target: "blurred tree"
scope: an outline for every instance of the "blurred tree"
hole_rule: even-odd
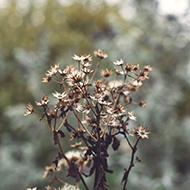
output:
[[[146,112],[137,111],[140,120],[147,120],[146,124],[152,132],[149,142],[141,144],[143,162],[136,167],[130,178],[131,184],[130,189],[161,189],[180,189],[189,190],[189,174],[190,168],[187,157],[190,153],[187,147],[190,145],[188,124],[190,124],[189,115],[189,84],[189,54],[190,44],[188,18],[189,12],[179,17],[172,15],[160,15],[158,11],[158,2],[154,0],[119,0],[115,4],[109,0],[91,1],[73,1],[69,4],[59,4],[64,1],[45,0],[33,1],[10,0],[5,7],[0,9],[0,84],[1,88],[0,95],[0,122],[1,139],[3,163],[9,160],[10,167],[4,165],[0,176],[3,182],[0,188],[7,189],[16,186],[20,189],[34,183],[35,164],[42,162],[48,165],[52,158],[47,152],[52,143],[46,140],[46,134],[40,136],[39,122],[32,125],[32,121],[22,118],[24,107],[22,103],[33,102],[40,99],[42,94],[52,92],[52,86],[47,90],[40,82],[47,68],[60,61],[63,67],[67,64],[73,63],[70,57],[75,54],[91,53],[94,48],[104,48],[109,56],[108,61],[123,58],[132,63],[149,64],[154,67],[149,84],[142,93],[148,103]],[[24,172],[28,171],[28,177],[25,184],[17,183],[18,179],[26,179],[20,173],[17,178],[12,170],[13,164],[17,172],[22,165]],[[127,158],[119,157],[120,153],[112,159],[119,160],[115,167],[119,170],[125,166]],[[121,175],[109,177],[115,190],[115,184],[121,179]],[[25,157],[21,159],[15,151],[18,146]],[[27,156],[39,150],[39,154],[34,158],[29,159]],[[4,179],[12,172],[12,184]],[[29,149],[19,144],[24,143],[27,138]],[[36,137],[40,142],[35,141],[32,136]],[[34,159],[36,163],[31,165]],[[35,147],[40,147],[36,151]],[[47,160],[44,155],[48,156]]]

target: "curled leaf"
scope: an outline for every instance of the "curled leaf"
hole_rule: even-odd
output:
[[[119,148],[120,144],[120,140],[117,138],[115,136],[113,142],[112,147],[114,151],[115,149],[115,151]]]

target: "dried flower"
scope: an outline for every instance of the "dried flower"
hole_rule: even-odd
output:
[[[130,64],[127,62],[126,61],[125,67],[126,71],[128,71],[133,72],[138,70],[139,68],[139,64],[137,65]]]
[[[80,112],[83,110],[83,107],[81,103],[75,103],[74,106],[77,111]]]
[[[82,62],[83,61],[92,61],[92,58],[90,54],[87,55],[85,54],[81,56],[77,56],[75,53],[73,57],[74,60]]]
[[[124,75],[124,71],[118,69],[114,67],[115,71],[117,75]]]
[[[121,80],[115,80],[117,81],[113,80],[115,81],[110,81],[109,84],[110,89],[111,88],[115,88],[122,87],[123,81]]]
[[[93,127],[96,127],[97,125],[97,120],[91,116],[86,116],[86,120],[87,124]]]
[[[85,74],[89,74],[93,72],[95,70],[91,70],[90,68],[84,67],[86,68],[81,68],[81,71],[85,73]]]
[[[102,59],[109,57],[108,56],[106,53],[99,49],[98,50],[94,50],[94,52],[93,52],[95,57],[98,57]]]
[[[129,117],[129,119],[136,121],[137,117],[134,116],[134,111],[130,111],[132,112],[128,111],[127,113]]]
[[[65,154],[65,155],[69,161],[70,162],[76,162],[82,159],[82,152],[80,151],[70,151]],[[65,167],[68,167],[69,166],[67,160],[66,162],[65,158],[62,158],[58,160],[57,168],[56,168],[58,171]]]
[[[143,81],[150,78],[148,76],[150,72],[142,71],[140,69],[140,75],[139,80]]]
[[[150,71],[154,68],[149,66],[151,65],[146,65],[148,66],[144,66],[145,71]]]
[[[52,75],[48,73],[44,74],[47,76],[45,78],[41,78],[43,79],[42,82],[47,83],[51,81],[52,77]]]
[[[62,75],[66,75],[73,72],[75,69],[76,68],[72,65],[68,65],[70,66],[66,66],[66,68],[62,71]]]
[[[146,132],[147,128],[143,128],[145,127],[143,125],[139,127],[137,131],[137,135],[141,138],[144,139],[145,138],[149,139],[148,134],[152,133],[147,131]]]
[[[120,61],[119,61],[112,62],[115,64],[113,65],[120,66],[124,64],[124,59],[120,59]]]
[[[26,106],[27,110],[24,115],[25,116],[32,114],[34,112],[34,108],[33,107],[29,102],[27,108]]]
[[[55,168],[53,164],[51,166],[47,166],[45,167],[45,171],[43,177],[44,178],[48,177],[47,176],[52,174],[55,170]]]
[[[106,84],[100,80],[95,80],[94,85],[95,83],[95,93],[101,93],[105,91],[106,89]]]
[[[37,187],[33,187],[35,188],[27,188],[27,190],[37,190]]]
[[[147,103],[145,101],[141,100],[139,104],[141,107],[145,108]]]
[[[47,185],[46,189],[49,190],[53,189],[58,190],[77,190],[79,180],[81,180],[85,187],[89,189],[85,183],[82,175],[91,176],[96,170],[94,189],[110,189],[106,179],[105,172],[112,173],[113,171],[108,168],[109,147],[111,146],[115,150],[119,149],[120,145],[119,135],[125,139],[132,151],[129,167],[125,171],[122,180],[124,183],[123,189],[126,189],[126,183],[131,167],[137,162],[142,160],[138,157],[134,157],[139,139],[149,138],[148,135],[150,134],[144,126],[137,126],[129,131],[129,127],[131,120],[137,121],[133,111],[128,110],[131,103],[142,107],[146,107],[146,102],[142,100],[138,103],[134,100],[137,96],[134,95],[139,88],[143,85],[144,80],[148,79],[149,71],[153,70],[149,65],[144,67],[143,71],[139,69],[139,65],[124,63],[124,59],[116,60],[113,64],[121,67],[120,70],[116,68],[114,78],[111,82],[108,78],[114,73],[107,68],[100,71],[100,78],[92,82],[96,76],[101,60],[109,56],[102,50],[99,49],[94,51],[94,56],[99,57],[98,61],[94,70],[90,69],[92,58],[91,54],[78,56],[74,54],[73,59],[78,62],[78,67],[71,65],[67,66],[64,70],[60,70],[60,63],[56,64],[47,71],[42,82],[47,83],[52,80],[62,89],[61,92],[56,91],[51,94],[58,100],[52,107],[48,106],[49,100],[46,94],[40,101],[36,101],[37,106],[42,106],[43,110],[41,119],[45,118],[53,134],[53,141],[55,145],[59,146],[59,150],[58,154],[53,161],[54,165],[46,166],[44,174],[44,178],[51,174],[50,182],[56,181],[65,183],[64,187],[52,188]],[[53,175],[55,170],[58,171],[62,170],[67,172],[67,176],[73,177],[76,182],[76,187],[67,184],[57,177],[60,175]],[[65,155],[61,140],[67,135],[70,137],[70,141],[74,139],[76,143],[70,146],[74,148],[76,147],[81,151],[69,151]],[[25,116],[35,112],[33,106],[29,103],[27,106],[27,110],[24,115]],[[137,137],[136,142],[133,144],[128,136],[131,135]],[[81,148],[82,143],[86,146]],[[81,142],[77,142],[80,138]],[[35,188],[29,190],[36,190]]]
[[[110,72],[107,67],[104,71],[102,68],[101,72],[101,76],[104,77],[108,77],[114,72],[110,70]]]
[[[90,113],[91,109],[91,105],[89,104],[84,104],[83,107],[83,113],[88,114]]]
[[[52,93],[53,96],[60,100],[64,98],[66,95],[66,93],[65,92],[61,93],[60,93],[56,91],[54,92],[56,93]]]
[[[140,81],[134,80],[130,82],[133,86],[138,87],[142,86],[144,84]]]
[[[81,82],[84,75],[84,73],[81,73],[83,72],[77,70],[73,70],[72,72],[67,75],[66,80],[67,78],[67,83],[69,86],[73,86],[77,85],[77,83]]]
[[[57,189],[58,190],[80,190],[78,187],[65,183],[64,187],[60,188],[62,189]],[[56,190],[56,189],[55,189],[55,190]]]
[[[46,78],[43,78],[43,82],[51,80],[51,77],[56,74],[59,68],[60,68],[60,64],[59,62],[56,66],[56,63],[53,68],[53,66],[49,66],[51,67],[47,72],[45,75],[46,75]]]
[[[116,110],[122,114],[123,114],[127,111],[123,108],[125,107],[121,104],[123,103],[119,103],[116,108]]]
[[[138,156],[136,156],[136,160],[137,162],[141,162],[142,161],[140,157]]]
[[[88,62],[81,61],[81,65],[84,67],[91,67],[89,66],[93,65]]]
[[[50,71],[55,74],[60,67],[60,63],[57,63],[57,65],[55,64],[53,68],[52,65]]]
[[[152,133],[147,131],[146,132],[147,128],[144,128],[144,125],[140,126],[141,125],[138,126],[133,129],[134,128],[131,129],[132,131],[131,135],[134,136],[144,139],[145,138],[149,139],[148,134]]]
[[[45,106],[49,103],[49,99],[48,99],[47,95],[45,96],[39,101],[35,101],[37,106]]]

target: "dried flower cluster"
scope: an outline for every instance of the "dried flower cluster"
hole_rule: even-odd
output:
[[[116,151],[120,145],[119,135],[124,137],[132,151],[130,163],[128,169],[125,169],[122,181],[124,190],[126,189],[127,182],[129,173],[134,164],[142,160],[138,157],[134,158],[135,153],[140,139],[148,139],[148,135],[150,134],[144,126],[139,125],[134,128],[130,129],[129,124],[132,120],[137,121],[134,111],[129,110],[129,104],[135,104],[146,108],[146,102],[142,100],[138,102],[134,102],[134,93],[139,90],[145,80],[149,78],[149,72],[153,69],[148,65],[141,69],[139,65],[130,64],[121,59],[112,63],[116,66],[114,71],[107,69],[101,69],[99,79],[93,80],[97,73],[100,62],[109,56],[100,49],[94,51],[94,56],[98,58],[96,66],[92,70],[92,55],[85,55],[79,56],[74,54],[73,59],[78,62],[77,66],[69,65],[62,71],[59,63],[51,67],[46,73],[42,82],[47,83],[51,81],[60,86],[60,92],[56,91],[51,94],[57,99],[57,103],[49,107],[50,100],[46,94],[40,101],[36,101],[36,105],[42,108],[42,112],[37,112],[29,102],[25,116],[34,113],[42,113],[41,121],[45,117],[53,135],[54,145],[58,145],[60,150],[54,160],[52,166],[47,166],[43,177],[52,176],[51,183],[54,180],[64,183],[66,183],[53,174],[63,169],[67,171],[67,175],[76,179],[76,189],[80,180],[83,184],[85,189],[89,189],[85,182],[84,177],[88,177],[95,173],[93,190],[108,190],[109,186],[106,177],[105,172],[114,173],[108,166],[107,158],[109,157],[108,150],[110,146]],[[65,137],[65,131],[69,131],[70,141],[74,140],[78,141],[70,147],[77,148],[81,151],[71,151],[65,154],[63,146],[60,139]],[[129,139],[129,135],[137,139],[133,146]],[[72,125],[74,116],[76,122],[74,126]],[[109,79],[114,77],[114,81]],[[119,76],[121,79],[117,80]]]

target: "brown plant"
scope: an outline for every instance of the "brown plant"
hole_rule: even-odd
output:
[[[57,99],[57,103],[51,107],[49,105],[50,100],[46,94],[40,101],[36,101],[36,105],[43,108],[42,112],[37,112],[29,102],[27,109],[24,115],[26,116],[33,113],[38,113],[42,114],[41,120],[45,117],[53,135],[54,144],[59,146],[60,151],[53,161],[54,165],[46,166],[45,177],[51,174],[52,178],[51,183],[55,180],[65,184],[65,182],[60,179],[55,175],[52,177],[53,172],[66,168],[67,175],[76,179],[76,189],[80,180],[86,189],[89,189],[85,181],[84,176],[89,177],[95,174],[93,190],[108,190],[109,188],[105,173],[113,173],[108,164],[108,148],[111,146],[115,152],[120,148],[120,141],[117,135],[123,135],[132,151],[130,165],[125,169],[122,181],[122,189],[126,190],[128,178],[131,169],[136,163],[142,160],[138,157],[134,158],[137,150],[137,146],[140,140],[147,138],[150,133],[143,125],[132,128],[130,133],[129,125],[131,120],[136,121],[138,117],[134,116],[135,112],[129,110],[129,105],[134,104],[142,107],[146,107],[146,102],[142,100],[138,102],[134,102],[134,93],[141,88],[145,80],[149,78],[148,75],[152,68],[148,65],[141,70],[139,65],[130,64],[121,59],[112,63],[120,69],[115,68],[115,72],[107,69],[101,70],[100,78],[93,82],[93,78],[97,72],[100,63],[103,59],[109,57],[106,53],[99,49],[94,51],[94,56],[99,58],[94,70],[90,68],[93,56],[84,54],[83,56],[74,55],[73,59],[78,62],[78,68],[72,65],[68,66],[63,70],[60,69],[60,63],[56,64],[49,69],[41,82],[47,83],[51,81],[60,86],[60,92],[55,91],[51,94]],[[65,154],[63,146],[60,139],[65,137],[65,131],[69,131],[71,137],[70,142],[74,139],[81,140],[70,147],[77,147],[81,151],[71,151]],[[72,127],[69,116],[72,112],[76,119],[76,124]],[[133,145],[129,139],[129,135],[137,139]],[[116,79],[111,82],[109,78],[115,74]],[[118,80],[118,75],[122,76],[123,80]],[[89,172],[84,171],[87,167]]]

